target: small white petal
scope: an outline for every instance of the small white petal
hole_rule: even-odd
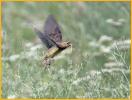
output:
[[[20,56],[21,55],[16,54],[18,55],[11,55],[9,58],[10,61],[14,61],[18,59]]]

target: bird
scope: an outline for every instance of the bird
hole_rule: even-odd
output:
[[[61,52],[67,48],[71,46],[71,42],[69,41],[62,41],[62,33],[59,25],[53,15],[49,15],[46,20],[45,23],[45,25],[43,25],[43,30],[41,31],[35,27],[34,29],[40,39],[47,48],[48,49],[46,53],[45,54],[43,61],[43,64],[50,65],[53,58]]]

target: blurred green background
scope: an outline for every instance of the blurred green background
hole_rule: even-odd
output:
[[[130,94],[130,6],[129,2],[63,2],[55,2],[57,3],[49,2],[2,2],[2,18],[3,36],[2,34],[3,42],[3,54],[2,59],[3,63],[2,80],[2,97],[5,98],[129,98]],[[42,63],[42,59],[47,49],[46,48],[39,39],[36,33],[34,32],[33,25],[35,25],[40,28],[44,23],[48,15],[54,15],[62,29],[63,40],[67,41],[71,41],[72,45],[72,53],[70,48],[68,49],[57,56],[51,66],[46,69]]]

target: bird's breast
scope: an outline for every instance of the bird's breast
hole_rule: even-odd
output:
[[[53,47],[49,49],[45,55],[46,58],[52,58],[53,57],[60,52],[60,49],[57,47]]]

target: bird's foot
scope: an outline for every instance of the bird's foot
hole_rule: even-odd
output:
[[[43,65],[46,65],[46,67],[51,65],[52,61],[53,63],[53,58],[44,58],[43,63],[42,61]]]

